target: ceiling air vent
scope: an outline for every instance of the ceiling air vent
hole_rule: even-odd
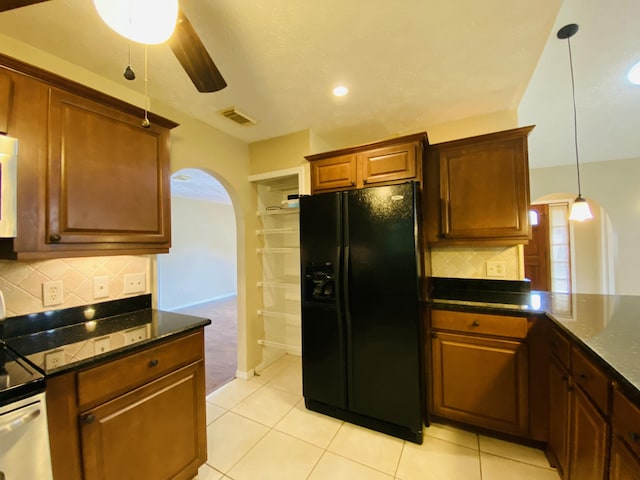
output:
[[[220,112],[223,116],[243,126],[254,125],[257,123],[252,119],[237,110],[233,107],[230,107]]]

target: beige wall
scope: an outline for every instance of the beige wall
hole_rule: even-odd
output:
[[[637,270],[640,265],[640,192],[638,179],[640,179],[640,157],[635,159],[613,160],[581,164],[580,166],[583,195],[589,200],[593,200],[605,210],[609,217],[613,231],[612,260],[615,279],[615,293],[625,295],[640,295],[640,277]],[[575,164],[555,167],[530,170],[531,188],[531,198],[536,199],[558,192],[573,192],[572,197],[576,195],[576,173]],[[594,246],[584,248],[576,244],[576,278],[580,283],[581,269],[588,273],[598,269],[592,262],[599,262],[599,257],[592,254]],[[581,286],[578,282],[578,293],[584,288],[585,292],[592,290],[593,283]]]
[[[169,255],[157,255],[158,281],[158,307],[164,310],[173,310],[209,301],[213,301],[236,295],[237,289],[237,245],[234,206],[224,203],[172,196],[171,214],[172,218],[172,246]]]

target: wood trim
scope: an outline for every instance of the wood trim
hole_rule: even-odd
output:
[[[426,131],[418,133],[382,141],[364,144],[347,148],[341,149],[315,154],[304,156],[309,162],[326,158],[355,154],[365,151],[384,147],[413,142],[422,142],[424,146],[428,146],[428,139]]]
[[[46,397],[48,416],[47,414],[53,477],[57,480],[83,480],[82,473],[80,438],[77,421],[79,412],[76,402],[76,376],[75,371],[61,376],[48,377],[46,381]]]

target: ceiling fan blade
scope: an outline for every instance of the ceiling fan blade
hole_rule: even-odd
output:
[[[50,0],[5,0],[0,3],[0,12],[6,11],[42,2]]]
[[[196,87],[199,92],[213,92],[221,90],[227,86],[226,82],[223,78],[220,72],[212,60],[194,29],[192,25],[181,10],[178,12],[178,18],[174,32],[168,42],[170,47],[180,63]]]

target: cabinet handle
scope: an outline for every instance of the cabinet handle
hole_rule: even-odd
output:
[[[95,420],[95,415],[91,414],[89,414],[85,416],[84,421],[85,424],[90,424],[94,422]]]
[[[561,379],[562,379],[563,382],[567,382],[568,380],[568,376],[566,375],[562,375]]]
[[[157,359],[153,359],[149,361],[149,367],[154,367],[158,365],[159,364],[159,360]]]
[[[55,243],[60,242],[61,238],[61,235],[56,233],[57,234],[50,234],[49,237],[49,241]]]
[[[579,376],[580,379],[583,380],[587,379],[589,377],[586,374],[582,373],[580,373]]]
[[[636,442],[640,441],[640,434],[636,432],[629,432],[628,436],[631,441]]]
[[[434,339],[438,338],[438,334],[436,332],[432,332],[431,335],[432,338]]]
[[[480,325],[479,321],[475,320],[474,320],[472,324],[473,327],[479,327]]]

